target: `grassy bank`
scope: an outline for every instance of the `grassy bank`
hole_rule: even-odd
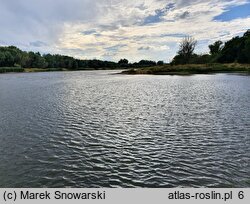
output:
[[[0,67],[0,73],[16,72],[24,72],[24,69],[20,67]]]
[[[27,73],[34,72],[44,72],[59,71],[68,71],[67,69],[55,68],[48,68],[44,69],[40,68],[29,68],[13,67],[0,67],[0,73],[4,73],[17,72],[15,73],[22,72],[29,72]]]
[[[25,68],[24,71],[27,72],[46,72],[61,71],[88,71],[103,70],[113,70],[115,69],[105,68],[80,68],[73,70],[74,69],[60,68]]]
[[[173,65],[175,66],[168,65],[152,67],[133,69],[127,70],[122,72],[122,74],[128,74],[132,75],[139,74],[163,75],[186,75],[199,74],[220,73],[238,73],[236,72],[243,73],[250,73],[250,64],[202,64],[200,65],[190,64],[188,65]]]
[[[57,68],[45,68],[47,69],[43,68],[26,68],[25,67],[24,72],[29,72],[27,73],[34,72],[46,72],[61,71],[69,71],[67,69]]]
[[[128,74],[133,75],[140,74],[163,75],[187,75],[198,74],[221,73],[246,73],[250,74],[250,64],[239,64],[235,63],[233,64],[204,64],[196,65],[198,64],[179,65],[175,65],[173,66],[169,65],[159,66],[140,68],[136,68],[127,70],[122,72],[122,74]],[[0,73],[17,72],[28,72],[26,73],[35,72],[43,72],[64,71],[74,71],[69,69],[61,68],[31,68],[11,67],[0,67]],[[93,69],[89,68],[90,69],[79,69],[75,71],[91,70],[95,70],[97,69]],[[108,70],[104,68],[100,70]]]
[[[104,68],[81,68],[75,70],[64,68],[27,68],[11,67],[0,67],[0,73],[17,72],[33,73],[36,72],[47,72],[64,71],[86,71],[103,70],[114,70],[116,69]]]

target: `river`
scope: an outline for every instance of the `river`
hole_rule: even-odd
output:
[[[142,75],[138,76],[122,75],[115,75],[116,71],[88,71],[82,72],[21,73],[17,74],[0,74],[0,187],[153,187],[250,187],[250,77],[242,75],[219,74],[214,75],[172,76],[158,76]]]

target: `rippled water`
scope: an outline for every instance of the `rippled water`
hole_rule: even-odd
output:
[[[216,75],[170,76],[133,76],[113,75],[114,71],[94,71],[92,72],[67,72],[20,74],[8,74],[0,75],[0,187],[250,187],[250,76],[220,74]]]

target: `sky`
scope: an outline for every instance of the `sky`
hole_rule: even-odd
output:
[[[226,41],[237,35],[241,35],[250,28],[250,0],[167,0],[50,0],[0,0],[0,46],[5,46],[14,45],[24,50],[41,52],[43,54],[47,53],[68,55],[81,59],[96,59],[117,61],[122,58],[126,58],[132,62],[138,61],[142,59],[152,60],[156,61],[161,60],[168,62],[173,58],[178,50],[178,46],[184,36],[193,36],[198,42],[196,53],[208,53],[208,45],[218,40]]]

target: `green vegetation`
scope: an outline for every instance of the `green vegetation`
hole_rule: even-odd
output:
[[[250,29],[241,37],[236,37],[230,40],[223,45],[223,41],[217,41],[213,44],[209,45],[210,53],[201,55],[195,54],[194,52],[197,42],[196,40],[190,37],[184,38],[180,45],[179,50],[177,54],[169,65],[165,65],[145,68],[133,69],[128,70],[123,72],[125,74],[179,74],[183,75],[188,74],[214,73],[231,72],[241,72],[250,73]]]
[[[56,68],[24,68],[24,72],[46,72],[61,71],[70,71],[68,69]]]
[[[16,72],[24,72],[24,69],[20,67],[0,67],[0,73]]]
[[[189,37],[184,38],[180,45],[179,51],[172,61],[171,63],[172,65],[187,64],[196,64],[219,63],[235,63],[250,64],[250,29],[241,37],[236,37],[228,41],[223,45],[223,41],[217,41],[213,44],[209,46],[210,54],[204,54],[200,55],[193,53],[197,43],[193,38]]]
[[[28,72],[47,71],[54,71],[77,70],[95,70],[118,69],[135,68],[154,66],[158,64],[154,61],[142,60],[139,62],[133,63],[129,63],[128,59],[121,59],[118,63],[109,61],[93,60],[84,60],[76,59],[72,57],[60,55],[54,55],[48,54],[42,55],[38,52],[36,53],[23,51],[18,48],[13,46],[7,47],[0,47],[0,67],[2,67],[0,71],[1,73],[10,72],[20,72],[24,71]]]
[[[246,73],[250,74],[250,65],[244,64],[188,64],[184,65],[168,65],[152,67],[135,69],[132,69],[122,72],[124,74],[145,74],[164,75],[184,75],[199,74],[220,73]]]
[[[156,62],[155,61],[143,60],[131,64],[127,59],[121,59],[118,63],[109,61],[93,60],[82,60],[67,56],[46,54],[42,55],[38,52],[36,53],[23,51],[14,46],[4,47],[0,47],[0,73],[13,72],[30,72],[53,71],[80,70],[95,70],[118,69],[131,69],[122,73],[129,74],[185,74],[202,73],[225,72],[245,72],[249,73],[250,55],[250,29],[241,37],[235,37],[224,44],[221,40],[209,45],[210,53],[199,55],[194,53],[197,42],[193,37],[185,37],[180,44],[179,50],[169,66],[162,61]]]

